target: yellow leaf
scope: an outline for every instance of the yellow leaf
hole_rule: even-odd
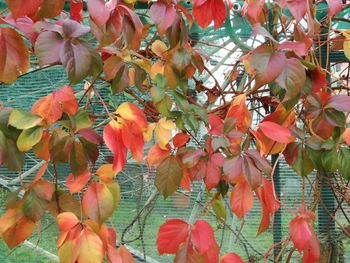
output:
[[[95,263],[102,262],[104,254],[102,241],[98,235],[89,229],[85,228],[80,235],[79,239],[80,251],[79,255],[77,259],[78,263]]]
[[[96,173],[103,182],[112,182],[116,175],[115,171],[113,169],[113,164],[103,164],[105,165],[101,165],[96,172]]]
[[[155,53],[157,56],[162,57],[163,57],[165,52],[167,51],[167,47],[164,42],[160,41],[161,40],[157,40],[153,42],[152,45],[151,49],[153,53]]]
[[[159,60],[160,61],[158,61],[152,65],[151,70],[151,75],[150,73],[152,80],[155,80],[155,76],[156,78],[157,74],[159,74],[163,75],[164,73],[164,64],[163,62]]]
[[[155,128],[156,124],[155,123],[151,123],[153,124],[148,125],[147,130],[143,133],[144,139],[144,141],[148,142],[151,141],[153,135],[153,131]]]
[[[166,118],[163,118],[159,120],[157,125],[156,126],[155,131],[156,141],[161,149],[167,149],[166,146],[170,140],[171,138],[171,131],[175,129],[176,127],[172,120],[166,120]]]

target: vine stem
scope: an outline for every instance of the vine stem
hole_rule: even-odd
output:
[[[288,238],[282,240],[281,241],[274,244],[269,247],[268,251],[264,254],[263,261],[265,263],[267,262],[267,258],[269,255],[272,249],[279,245],[280,245],[289,240]]]
[[[62,212],[61,211],[61,209],[59,203],[58,187],[58,173],[57,168],[55,164],[53,164],[54,173],[55,181],[55,194],[56,202],[58,213]]]

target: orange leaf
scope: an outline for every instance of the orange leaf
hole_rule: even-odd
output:
[[[250,126],[251,122],[251,116],[246,104],[246,96],[247,95],[243,94],[236,97],[235,98],[232,103],[227,113],[226,118],[226,119],[233,118],[236,120],[236,124],[238,131],[244,132],[248,132],[247,131]]]
[[[48,165],[48,164],[46,161],[40,168],[37,173],[34,179],[34,181],[38,181],[45,173],[47,169]]]
[[[2,232],[2,237],[5,242],[10,249],[12,249],[23,242],[31,235],[34,230],[35,226],[35,223],[29,219],[25,218],[27,217],[22,216],[19,220],[17,220],[16,224],[3,233]]]
[[[51,136],[49,132],[50,131],[45,130],[42,135],[40,142],[33,147],[33,150],[37,157],[43,160],[47,161],[50,159],[49,144]]]
[[[105,142],[107,146],[112,152],[114,155],[113,168],[115,172],[115,173],[119,173],[123,168],[126,162],[126,159],[127,149],[123,143],[121,129],[122,131],[122,125],[113,120],[110,123],[105,126],[103,133],[103,137]]]
[[[44,119],[45,119],[46,123],[48,126],[52,124],[61,118],[63,112],[61,107],[58,101],[54,99],[53,93],[48,95],[38,100],[32,107],[32,113],[38,115]]]
[[[160,148],[158,144],[154,144],[150,149],[148,153],[147,161],[149,166],[157,166],[166,158],[170,155],[170,154],[169,150],[164,150]]]
[[[247,181],[243,180],[236,184],[231,193],[230,202],[230,206],[232,211],[236,214],[238,218],[243,218],[246,213],[252,208],[254,200],[251,188]]]
[[[7,83],[13,82],[19,75],[24,73],[28,71],[29,65],[29,53],[24,41],[19,33],[11,28],[0,28],[0,51],[1,49],[0,58],[0,81]],[[25,6],[28,4],[22,4]]]
[[[79,175],[77,175],[69,174],[66,179],[66,185],[72,195],[73,194],[81,191],[91,178],[91,173],[88,171],[86,171]]]
[[[58,226],[61,231],[68,231],[70,230],[80,222],[76,215],[70,212],[63,212],[65,213],[60,213],[57,217],[57,222]]]
[[[105,165],[101,165],[96,172],[96,173],[102,181],[107,183],[112,182],[116,175],[115,171],[113,169],[113,165],[111,164],[103,164]]]

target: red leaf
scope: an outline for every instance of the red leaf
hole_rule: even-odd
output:
[[[218,116],[214,114],[209,114],[208,118],[209,126],[210,124],[210,129],[209,134],[216,135],[223,135],[224,131],[224,124],[222,119]]]
[[[308,223],[307,219],[302,217],[296,217],[290,221],[289,225],[290,235],[291,239],[294,244],[294,245],[299,251],[303,250],[308,243],[313,234],[309,224]]]
[[[305,43],[301,42],[284,41],[278,46],[278,50],[288,50],[296,52],[294,53],[301,57],[304,56],[308,53],[308,48]]]
[[[91,173],[88,171],[86,171],[81,174],[77,175],[69,174],[66,180],[66,185],[72,195],[73,194],[81,191],[91,178]]]
[[[205,181],[206,186],[208,191],[217,186],[217,185],[220,181],[221,177],[221,169],[211,160],[210,159],[207,163],[207,167]]]
[[[173,145],[178,148],[179,148],[185,145],[190,139],[188,135],[184,133],[179,133],[175,135],[173,139]]]
[[[331,16],[335,15],[341,11],[342,11],[343,7],[343,1],[341,0],[327,0],[328,5],[329,9],[329,14],[327,15]]]
[[[177,219],[170,219],[160,226],[156,243],[157,245],[158,251],[160,255],[167,253],[168,254],[175,254],[181,244],[185,242],[188,237],[189,231],[189,225],[184,221]]]
[[[264,0],[250,0],[249,2],[245,2],[245,4],[242,9],[242,13],[248,20],[252,25],[259,23],[263,24],[264,22],[265,24],[265,15],[267,11],[267,8]]]
[[[37,11],[42,4],[43,0],[7,0],[8,6],[14,18],[16,18],[26,16],[34,16]]]
[[[305,15],[307,10],[307,1],[305,0],[292,0],[294,1],[286,0],[281,0],[279,1],[283,9],[284,8],[288,8],[293,16],[296,20],[297,24]]]
[[[314,69],[316,70],[311,71],[312,83],[312,93],[316,93],[321,91],[321,89],[324,89],[327,85],[326,75],[324,71],[323,72],[320,68]]]
[[[181,181],[180,186],[190,192],[191,192],[191,179],[188,172],[187,172],[186,168],[182,168],[182,177]]]
[[[70,13],[70,18],[75,21],[80,22],[82,21],[83,12],[83,1],[81,0],[71,0]]]
[[[173,23],[175,19],[176,15],[176,11],[174,6],[172,4],[168,4],[161,2],[155,2],[151,7],[149,13],[150,11],[150,17],[151,19],[156,25],[160,34],[163,35],[166,31]]]
[[[231,193],[230,200],[230,206],[232,211],[236,214],[238,218],[243,218],[248,211],[252,208],[254,200],[251,188],[249,184],[248,184],[246,180],[241,181],[235,185]]]
[[[318,262],[318,260],[320,256],[320,245],[318,240],[315,234],[313,234],[304,248],[303,253],[302,263],[311,263]]]
[[[241,258],[240,256],[234,253],[228,253],[224,255],[220,258],[220,263],[245,263]]]
[[[261,204],[262,210],[262,216],[261,221],[257,235],[259,235],[264,232],[269,228],[270,222],[270,216],[274,216],[272,215],[279,209],[280,205],[279,201],[275,199],[272,183],[265,179],[263,179],[263,185],[259,188],[256,191],[257,196]]]
[[[84,128],[77,131],[83,138],[92,143],[96,145],[102,145],[103,141],[103,140],[99,134],[92,129],[88,128]]]
[[[261,86],[269,83],[276,79],[282,72],[286,64],[286,57],[284,53],[280,52],[275,53],[269,46],[265,45],[261,45],[253,51],[250,57],[249,62],[250,60],[250,65],[256,72],[256,86]]]
[[[34,23],[32,19],[28,17],[22,17],[15,19],[10,15],[9,15],[5,18],[0,18],[0,24],[4,24],[2,23],[8,24],[20,30],[31,42],[33,46],[39,34],[33,27]]]
[[[225,159],[224,165],[223,168],[224,173],[227,177],[228,182],[233,183],[231,182],[236,183],[239,177],[242,173],[242,170],[243,160],[241,156],[231,159]]]
[[[199,220],[195,222],[196,223],[192,226],[191,233],[191,240],[194,246],[195,246],[199,253],[201,255],[207,252],[210,248],[212,244],[216,243],[213,230],[209,224],[209,223],[203,220]]]
[[[223,0],[195,0],[194,2],[193,11],[193,15],[195,19],[199,26],[205,29],[213,22],[214,22],[214,28],[215,30],[219,28],[223,23],[225,20],[227,15],[226,11],[226,7]]]
[[[334,95],[329,99],[328,99],[326,103],[330,106],[339,111],[346,112],[350,112],[350,96],[346,95]]]
[[[277,142],[287,144],[293,142],[295,139],[289,129],[286,128],[276,123],[268,121],[262,121],[264,122],[260,123],[259,127],[266,136],[271,139]]]

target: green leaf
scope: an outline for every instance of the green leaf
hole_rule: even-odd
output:
[[[14,141],[7,139],[7,145],[6,147],[7,151],[5,157],[5,163],[7,166],[9,170],[16,171],[20,171],[22,168],[23,167],[25,158],[23,153],[19,151]]]
[[[225,222],[227,217],[225,206],[218,200],[216,200],[213,204],[212,209],[213,207],[214,212],[218,219],[219,219]]]
[[[153,86],[151,89],[151,95],[152,99],[155,104],[160,102],[164,99],[165,95],[165,93],[164,89],[160,88],[156,86]]]
[[[7,149],[6,137],[5,136],[1,130],[0,131],[0,165],[4,162],[5,156]]]
[[[43,133],[43,131],[42,127],[32,127],[34,128],[27,129],[22,131],[22,132],[18,138],[17,142],[17,146],[20,151],[24,152],[29,150],[40,141]]]
[[[305,148],[301,145],[299,145],[298,150],[297,158],[296,158],[295,162],[292,166],[292,167],[297,174],[301,176],[306,176],[310,174],[313,171],[314,167],[313,163],[308,154]]]
[[[325,116],[328,123],[336,127],[342,127],[345,125],[346,119],[345,114],[334,109],[333,109],[330,108],[325,110]]]
[[[168,95],[165,95],[164,99],[163,99],[159,102],[155,104],[155,105],[157,109],[163,116],[168,117],[171,115],[170,109],[171,111],[172,103],[173,103],[171,99]]]
[[[68,162],[73,141],[73,138],[66,132],[60,129],[55,129],[50,139],[49,146],[50,155],[52,160],[56,163],[63,163]]]
[[[86,160],[83,147],[82,144],[78,143],[79,142],[74,142],[72,145],[70,156],[70,166],[73,174],[78,176],[79,175],[83,173],[87,170],[88,166],[87,160]]]
[[[337,170],[338,166],[337,158],[338,156],[336,149],[335,149],[328,151],[324,151],[322,154],[321,160],[322,162],[323,168],[327,174],[329,174],[334,172]]]
[[[38,116],[34,115],[28,112],[23,111],[19,110],[13,110],[10,115],[9,118],[9,125],[22,130],[31,128],[37,126],[43,120]]]
[[[47,201],[40,198],[33,192],[35,191],[30,191],[25,197],[24,199],[23,210],[24,215],[28,218],[35,222],[39,220],[41,218],[45,211],[47,207],[48,202]]]
[[[338,154],[338,168],[340,173],[345,179],[349,180],[350,178],[350,150],[346,148],[340,148]]]
[[[182,111],[187,112],[189,109],[190,105],[188,101],[183,94],[180,93],[176,91],[174,91],[173,94],[174,98],[176,103]]]
[[[11,208],[16,204],[19,199],[19,194],[21,190],[21,188],[20,188],[16,190],[12,192],[11,192],[8,194],[4,203],[4,205],[7,209]]]
[[[88,112],[82,109],[80,109],[76,114],[76,115],[71,118],[72,123],[73,127],[74,130],[77,131],[81,129],[87,128],[91,127],[91,120],[90,120]]]
[[[178,162],[175,157],[171,156],[170,156],[164,160],[158,167],[156,173],[155,184],[157,188],[163,195],[166,198],[175,192],[178,188],[181,182],[182,176],[182,172]]]

